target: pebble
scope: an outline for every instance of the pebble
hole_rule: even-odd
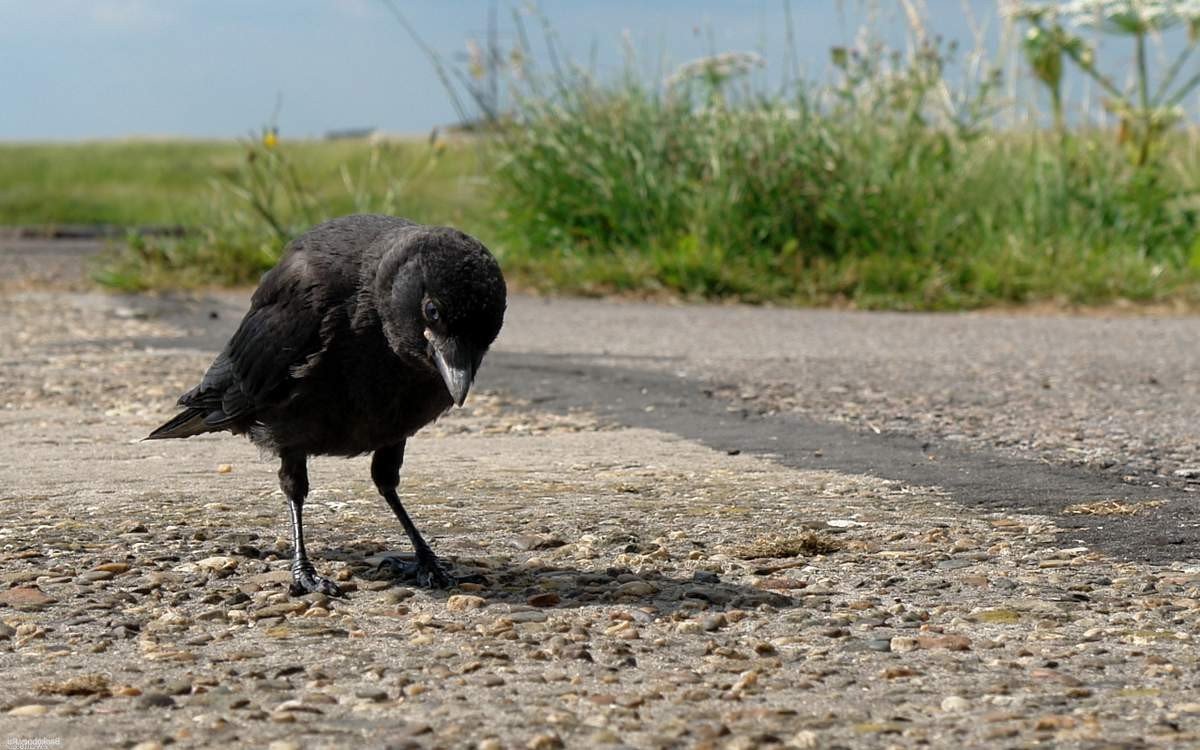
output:
[[[898,653],[906,653],[919,649],[919,643],[916,638],[905,636],[895,636],[889,640],[890,651]]]
[[[563,742],[556,734],[546,733],[536,735],[530,739],[526,746],[530,750],[559,750],[565,747]]]
[[[559,595],[552,592],[547,592],[530,596],[527,600],[527,604],[536,607],[553,607],[561,603],[561,599]]]
[[[970,650],[971,644],[971,640],[965,636],[955,635],[944,635],[942,636],[920,636],[916,639],[920,648],[925,649],[947,649],[953,651],[963,651]]]
[[[138,705],[145,708],[158,708],[173,707],[176,703],[174,699],[171,695],[160,692],[151,692],[142,694],[137,700]]]
[[[960,713],[969,709],[971,704],[968,700],[960,696],[954,695],[945,697],[941,702],[941,707],[942,711],[950,713]]]
[[[540,535],[525,534],[517,536],[514,540],[514,545],[519,549],[526,551],[554,549],[559,547],[566,546],[566,542],[551,536]]]
[[[34,611],[43,609],[55,603],[55,599],[47,595],[36,586],[17,586],[0,592],[0,603],[21,610],[29,610]]]
[[[49,707],[42,704],[27,704],[14,707],[8,710],[7,714],[11,716],[28,717],[46,715],[49,711]]]
[[[389,697],[387,691],[377,688],[360,688],[355,691],[355,697],[374,702],[379,702],[386,701]]]
[[[657,587],[645,581],[639,580],[635,580],[624,583],[617,587],[616,592],[616,596],[623,596],[640,597],[653,595],[658,591]]]
[[[717,613],[715,614],[706,615],[700,619],[699,624],[702,630],[709,632],[715,631],[724,627],[729,623],[724,613]]]
[[[253,611],[253,615],[258,618],[281,617],[291,614],[304,612],[309,606],[308,602],[298,599],[294,599],[281,603],[267,606]]]
[[[528,610],[526,611],[518,611],[509,613],[504,619],[509,623],[518,624],[538,623],[545,622],[548,618],[546,612],[537,610]]]
[[[482,608],[487,605],[487,600],[482,597],[476,595],[462,594],[456,594],[447,598],[445,606],[448,610],[458,612]]]
[[[238,558],[230,556],[211,556],[197,561],[196,565],[200,568],[218,573],[225,572],[233,572],[238,566]]]

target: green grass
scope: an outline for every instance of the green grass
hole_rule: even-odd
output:
[[[507,79],[512,105],[490,142],[492,197],[504,221],[496,229],[508,268],[547,291],[669,293],[690,297],[904,309],[955,309],[1050,300],[1075,304],[1103,304],[1119,299],[1147,302],[1200,299],[1200,136],[1193,130],[1172,133],[1148,162],[1133,159],[1115,132],[1082,129],[1061,135],[1030,126],[1000,128],[993,116],[1006,106],[990,73],[964,85],[944,79],[951,53],[929,44],[906,56],[846,56],[832,82],[765,94],[751,86],[718,57],[709,69],[693,65],[694,77],[670,87],[647,81],[632,66],[623,77],[601,82],[576,68],[559,69],[545,81],[527,73]]]
[[[73,224],[109,224],[118,226],[173,225],[196,228],[212,220],[212,208],[223,181],[237,174],[251,147],[235,141],[122,140],[52,144],[30,143],[0,143],[0,224],[35,226]],[[478,154],[465,143],[450,144],[436,168],[406,196],[405,210],[433,222],[470,221],[480,202]],[[316,198],[334,214],[354,211],[354,200],[342,183],[341,168],[344,164],[353,176],[362,172],[374,148],[363,140],[283,142],[303,181],[312,186]],[[429,147],[424,140],[388,144],[393,160],[401,163],[419,158]],[[368,188],[380,192],[388,188],[381,173]]]
[[[548,291],[651,293],[665,291],[696,298],[729,298],[809,304],[849,303],[866,308],[953,309],[1052,300],[1081,305],[1124,299],[1147,302],[1200,297],[1200,246],[1195,194],[1200,167],[1200,139],[1178,137],[1157,171],[1135,171],[1107,133],[1079,133],[1067,145],[1046,134],[1001,132],[963,137],[922,127],[911,129],[854,111],[797,117],[794,109],[770,108],[699,114],[634,87],[527,113],[529,119],[497,142],[496,201],[509,220],[499,228],[508,266]]]
[[[274,147],[251,141],[130,141],[63,144],[0,144],[0,223],[40,226],[71,224],[108,224],[130,228],[129,240],[98,259],[93,275],[102,284],[124,290],[252,283],[275,262],[288,240],[325,218],[357,212],[381,212],[404,216],[422,223],[459,225],[487,240],[489,228],[478,149],[472,141],[460,138],[447,141],[414,140],[285,141]],[[182,226],[187,234],[178,238],[136,233],[136,228],[157,225]]]

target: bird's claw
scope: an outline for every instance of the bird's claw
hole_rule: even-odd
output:
[[[332,597],[344,597],[345,593],[337,584],[327,578],[317,575],[311,565],[305,566],[293,566],[290,592],[291,596],[301,596],[311,593],[319,593]]]
[[[378,563],[377,570],[385,570],[394,577],[410,581],[423,588],[440,589],[453,588],[457,583],[468,579],[459,579],[449,573],[434,554],[430,553],[426,555],[417,554],[415,559],[410,561],[394,556],[385,557]]]

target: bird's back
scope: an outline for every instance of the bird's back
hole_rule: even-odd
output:
[[[237,331],[204,375],[201,382],[178,399],[185,410],[150,434],[148,439],[181,438],[213,431],[247,432],[256,443],[275,450],[297,443],[315,453],[357,453],[371,449],[362,445],[370,430],[348,430],[362,406],[354,396],[370,395],[386,370],[398,364],[386,345],[373,309],[369,281],[384,249],[376,241],[385,233],[414,225],[403,218],[375,215],[356,215],[336,219],[317,226],[290,244],[277,266],[265,274]],[[421,381],[411,386],[423,392],[430,385]],[[382,404],[375,403],[364,414],[369,418]]]

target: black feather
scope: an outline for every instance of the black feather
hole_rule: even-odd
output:
[[[456,229],[418,225],[395,217],[358,214],[319,225],[293,242],[274,269],[265,274],[239,327],[198,384],[179,399],[184,411],[151,434],[154,438],[183,437],[221,430],[248,435],[257,445],[276,451],[292,449],[308,454],[354,455],[405,439],[451,406],[450,396],[429,354],[420,307],[424,298],[436,299],[443,308],[447,333],[468,343],[481,358],[501,328],[506,303],[505,282],[496,261],[481,243]]]

